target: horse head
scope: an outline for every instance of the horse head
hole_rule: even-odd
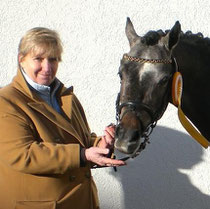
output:
[[[172,29],[166,34],[161,31],[150,31],[143,37],[138,36],[129,18],[127,18],[126,28],[125,31],[130,45],[130,49],[129,53],[123,55],[119,71],[121,82],[120,92],[116,104],[118,123],[116,127],[115,146],[116,149],[126,154],[134,155],[138,150],[142,142],[142,138],[149,135],[151,130],[155,125],[158,119],[160,119],[166,108],[170,99],[170,93],[172,78],[176,68],[175,61],[172,57],[172,51],[179,41],[179,36],[181,29],[179,22],[176,22]]]

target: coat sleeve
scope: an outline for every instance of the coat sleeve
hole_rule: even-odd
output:
[[[35,174],[62,174],[80,166],[80,144],[59,144],[47,142],[40,141],[36,135],[35,131],[32,127],[32,123],[29,118],[24,115],[24,112],[20,109],[18,109],[18,106],[11,103],[3,98],[0,98],[0,161],[7,166],[17,171],[26,173]]]

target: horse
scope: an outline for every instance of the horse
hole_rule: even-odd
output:
[[[180,72],[183,83],[182,90],[182,94],[180,108],[209,144],[210,140],[210,131],[209,127],[210,121],[210,100],[208,97],[210,90],[210,83],[208,79],[210,78],[210,39],[203,37],[202,33],[193,34],[190,30],[185,33],[181,30],[181,25],[178,20],[171,29],[164,32],[161,30],[148,32],[142,37],[137,34],[129,17],[127,19],[125,30],[130,46],[130,51],[124,54],[119,67],[119,74],[121,82],[120,88],[120,92],[117,98],[116,105],[117,124],[115,134],[115,148],[121,152],[129,155],[135,157],[139,151],[144,149],[148,141],[150,135],[157,122],[163,115],[169,103],[173,103],[172,90],[172,84],[174,80],[174,76],[176,72]]]

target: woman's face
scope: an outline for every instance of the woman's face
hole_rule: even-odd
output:
[[[40,49],[40,52],[31,52],[29,53],[24,57],[19,56],[19,62],[22,67],[27,75],[35,82],[38,84],[43,85],[49,86],[53,81],[56,75],[57,70],[58,66],[58,61],[57,57],[53,57],[47,56],[42,52],[42,54]]]

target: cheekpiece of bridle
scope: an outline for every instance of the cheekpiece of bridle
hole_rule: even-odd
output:
[[[151,122],[147,127],[143,133],[141,137],[145,140],[142,142],[137,150],[131,156],[120,159],[123,160],[128,160],[129,158],[133,158],[139,155],[141,151],[145,149],[147,143],[151,143],[149,141],[149,137],[157,123],[157,120],[161,117],[161,113],[154,113],[152,109],[146,104],[140,103],[137,101],[128,101],[120,104],[120,92],[117,97],[116,104],[116,116],[117,124],[118,126],[120,122],[124,116],[127,112],[131,111],[135,112],[136,115],[141,124],[142,124],[141,120],[140,115],[141,114],[136,111],[142,110],[146,111],[151,118]],[[170,59],[148,59],[130,56],[126,54],[124,54],[123,59],[132,62],[136,62],[144,64],[144,63],[159,64],[159,63],[166,64],[172,64],[174,61],[176,65],[176,60]],[[121,117],[122,108],[126,107],[126,109],[122,115]]]

